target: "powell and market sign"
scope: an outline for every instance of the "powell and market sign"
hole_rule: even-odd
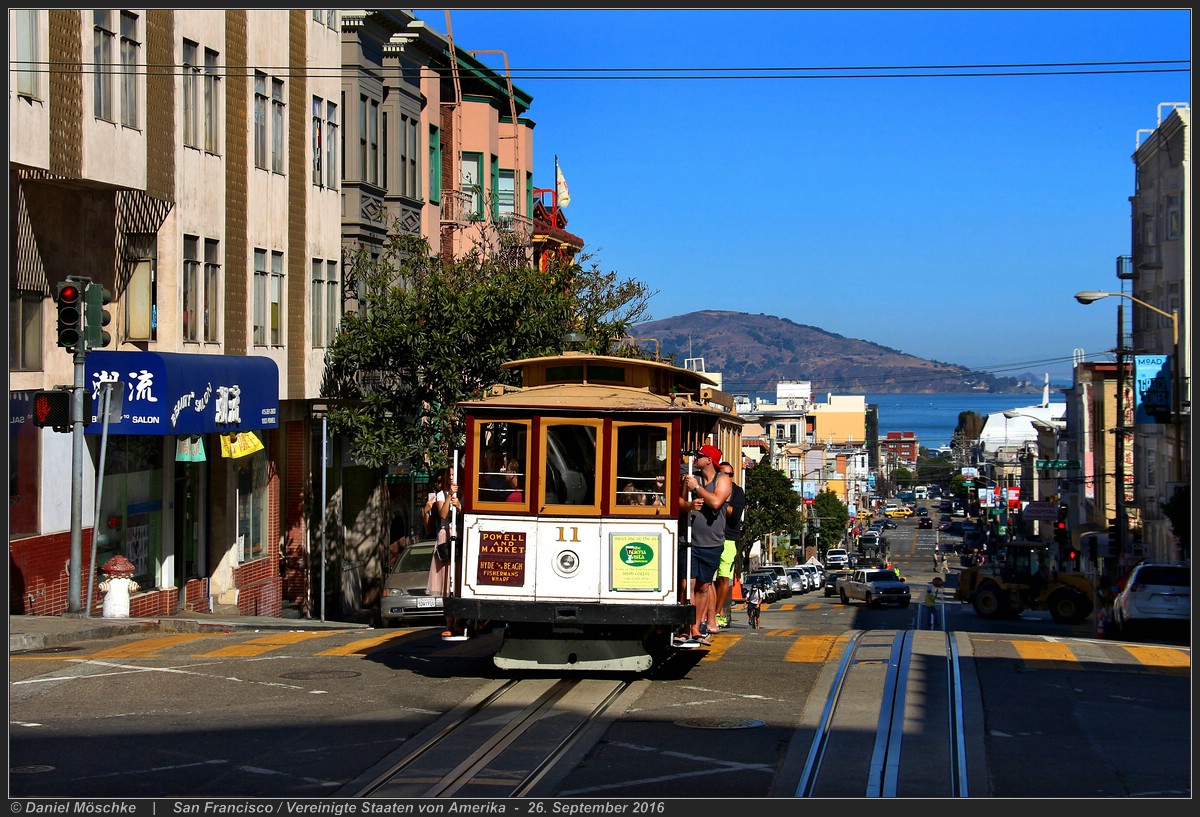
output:
[[[278,428],[278,370],[274,361],[266,357],[148,352],[126,352],[95,350],[86,355],[85,383],[92,393],[92,423],[84,430],[92,435],[102,433],[101,383],[115,380],[122,393],[121,417],[109,419],[109,433],[133,435],[194,435],[235,432]]]

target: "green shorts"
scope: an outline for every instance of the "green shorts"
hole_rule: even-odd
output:
[[[733,567],[737,551],[737,545],[735,541],[731,540],[725,540],[723,549],[721,555],[716,577],[729,579],[733,579]]]

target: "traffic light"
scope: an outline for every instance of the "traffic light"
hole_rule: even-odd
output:
[[[82,339],[82,287],[77,283],[70,279],[57,285],[57,345],[73,353]]]
[[[35,392],[33,404],[33,420],[35,425],[42,428],[49,427],[56,431],[69,431],[71,419],[71,392],[65,389],[57,390]]]
[[[1067,545],[1070,541],[1070,535],[1065,521],[1060,520],[1055,522],[1054,533],[1054,541],[1060,545]]]
[[[88,349],[100,348],[109,345],[111,338],[110,332],[103,330],[111,321],[111,315],[105,307],[112,301],[112,293],[98,283],[89,283],[86,287],[84,298],[86,304],[85,321],[86,344]]]

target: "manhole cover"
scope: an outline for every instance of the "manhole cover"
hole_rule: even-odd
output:
[[[36,773],[42,773],[54,771],[55,767],[47,765],[25,765],[27,766],[10,767],[10,772],[15,774]]]
[[[27,655],[34,654],[49,654],[78,651],[82,648],[78,646],[56,646],[23,651],[21,654]]]
[[[754,719],[723,717],[710,717],[706,718],[695,718],[676,721],[677,725],[690,728],[707,729],[739,729],[756,728],[765,725],[763,721]]]
[[[359,676],[361,673],[353,671],[342,671],[328,670],[326,671],[298,672],[284,674],[279,677],[291,680],[318,680],[351,678]]]

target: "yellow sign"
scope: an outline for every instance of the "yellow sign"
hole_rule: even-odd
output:
[[[220,434],[222,457],[238,458],[252,454],[258,451],[264,450],[264,446],[257,436],[251,432],[239,432],[235,434]]]
[[[615,591],[659,591],[661,587],[661,557],[662,547],[660,534],[611,534],[610,539],[610,590]]]

